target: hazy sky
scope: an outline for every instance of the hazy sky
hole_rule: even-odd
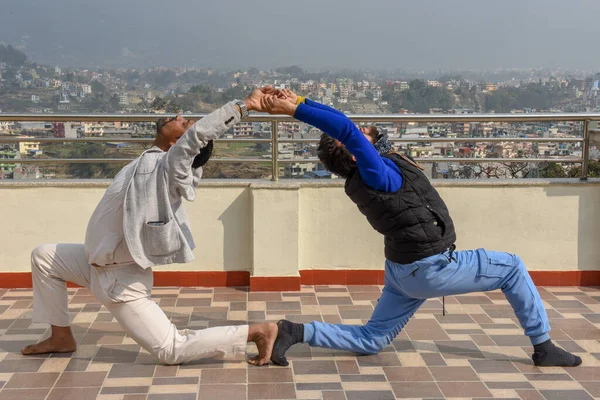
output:
[[[0,0],[0,42],[17,46],[28,54],[31,60],[68,66],[102,67],[197,66],[234,68],[255,66],[260,68],[296,65],[311,69],[365,68],[380,69],[473,69],[527,67],[554,67],[588,69],[600,68],[600,22],[600,0],[294,0],[211,0]]]

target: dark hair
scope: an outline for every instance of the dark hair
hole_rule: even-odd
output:
[[[324,165],[327,170],[343,178],[348,178],[357,167],[352,155],[344,146],[337,146],[335,139],[328,135],[322,134],[319,145],[317,150],[318,158]]]
[[[163,118],[159,118],[156,122],[156,130],[157,134],[160,133],[160,132],[164,126],[165,125],[169,122],[173,120],[174,120],[174,118],[170,118],[164,117]]]

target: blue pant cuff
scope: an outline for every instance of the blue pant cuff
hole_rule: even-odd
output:
[[[544,334],[536,336],[530,336],[531,343],[535,346],[535,345],[540,344],[550,339],[550,335],[547,333]]]
[[[304,324],[304,332],[303,343],[309,343],[312,339],[314,335],[315,330],[313,325],[309,323],[308,324]]]

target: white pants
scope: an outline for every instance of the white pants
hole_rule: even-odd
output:
[[[65,281],[69,281],[90,289],[93,294],[114,316],[128,335],[149,352],[166,364],[177,364],[208,357],[230,357],[245,353],[248,333],[248,325],[218,327],[196,330],[178,330],[155,302],[151,300],[151,290],[153,286],[153,274],[151,269],[144,269],[136,265],[113,267],[96,267],[89,265],[83,244],[48,244],[37,247],[32,253],[33,301],[33,321],[62,327],[70,326],[68,307],[68,295]]]

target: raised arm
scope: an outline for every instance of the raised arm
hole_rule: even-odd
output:
[[[305,98],[304,103],[308,106],[315,108],[321,109],[321,110],[330,112],[339,115],[344,116],[346,115],[342,112],[332,107],[330,107],[324,104],[313,101],[307,98]]]
[[[354,123],[344,115],[308,105],[303,103],[296,105],[288,101],[274,97],[270,97],[264,101],[268,104],[266,108],[270,113],[286,114],[317,128],[341,142],[350,152],[355,157],[357,166],[364,182],[373,189],[388,192],[397,191],[401,186],[401,174],[397,168],[393,168],[385,162],[372,145]]]
[[[340,111],[336,109],[309,99],[303,96],[298,95],[289,89],[284,89],[279,92],[283,95],[278,97],[283,97],[289,100],[295,104],[298,105],[302,103],[312,107],[319,108],[323,110],[328,111],[340,115],[344,116],[345,114]]]
[[[195,158],[209,142],[219,137],[242,119],[242,108],[233,100],[195,123],[190,127],[186,131],[168,151],[164,159],[165,171],[169,178],[170,189],[174,190],[187,200],[192,201],[195,197],[194,189],[198,182],[202,171],[193,168]],[[242,102],[247,111],[260,111],[260,98],[264,95],[260,90],[256,90]]]

